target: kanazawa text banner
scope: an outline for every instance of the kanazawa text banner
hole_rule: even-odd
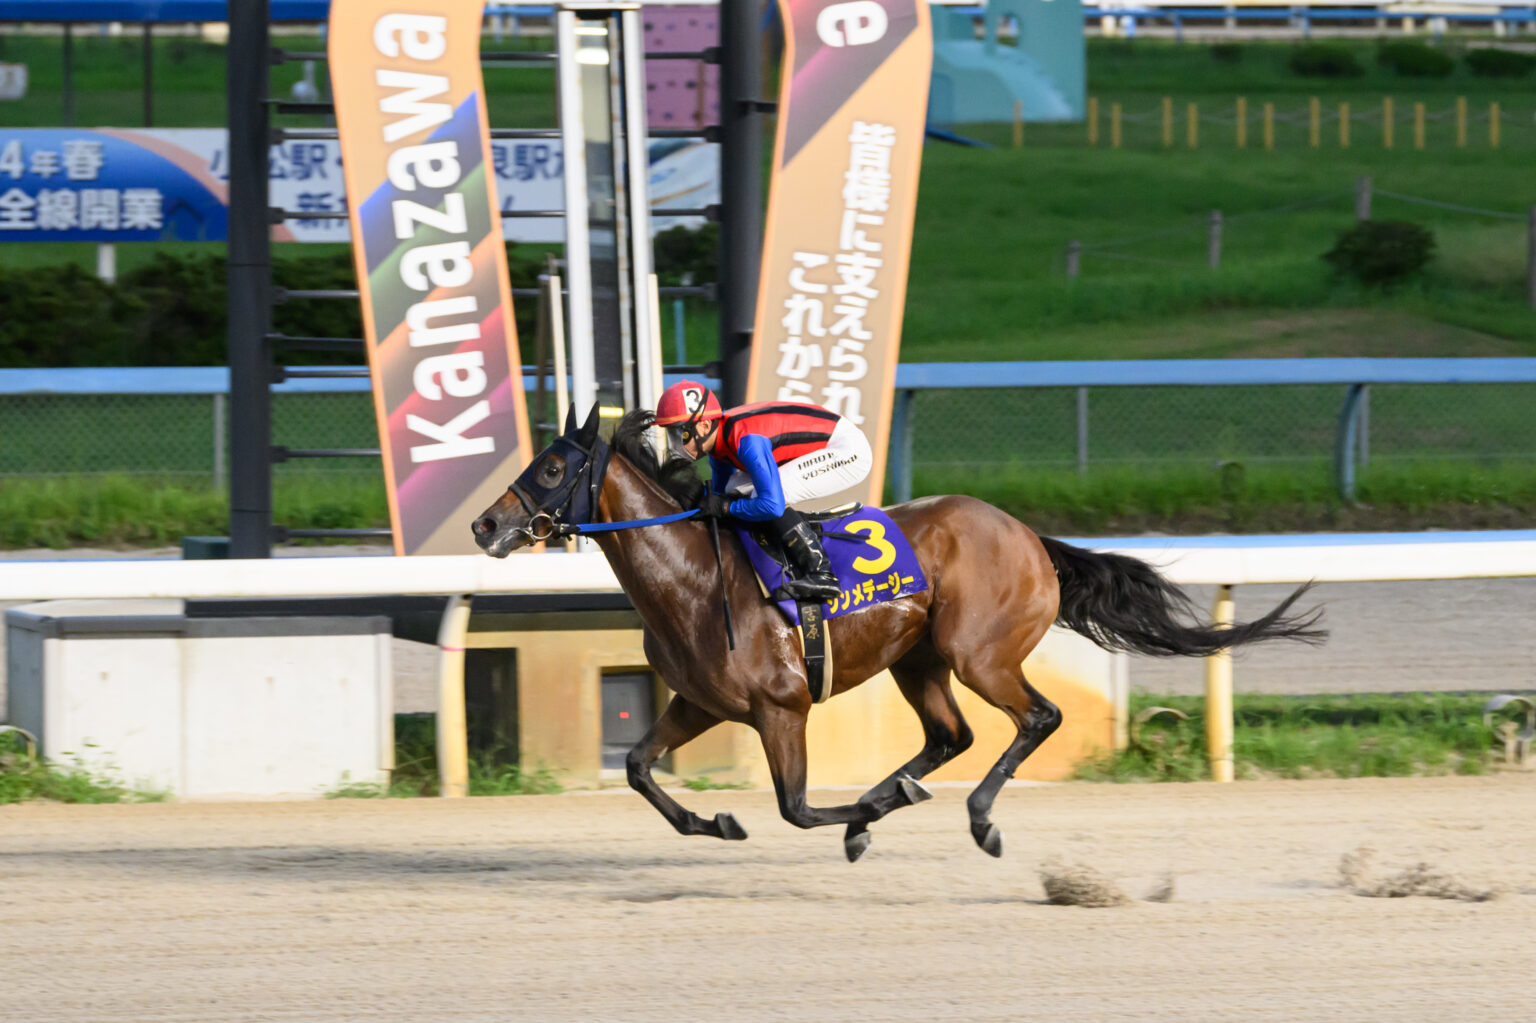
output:
[[[367,345],[397,554],[475,553],[470,523],[520,473],[531,452],[503,238],[497,206],[479,56],[482,0],[446,0],[427,8],[401,6],[397,0],[332,0],[329,25],[329,57]]]

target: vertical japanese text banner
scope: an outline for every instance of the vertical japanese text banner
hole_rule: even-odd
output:
[[[483,0],[443,0],[430,15],[392,0],[332,0],[329,24],[329,56],[370,367],[397,554],[475,553],[469,525],[504,489],[532,456],[499,212],[497,205],[479,55]]]
[[[818,403],[858,424],[871,439],[875,462],[869,481],[826,502],[881,500],[933,51],[926,0],[779,0],[787,38],[747,401],[792,400]]]

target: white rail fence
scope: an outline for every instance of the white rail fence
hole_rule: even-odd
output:
[[[445,797],[467,793],[467,755],[463,679],[463,651],[472,595],[486,593],[613,593],[621,589],[602,555],[597,553],[521,555],[498,561],[481,556],[308,558],[240,561],[89,561],[13,562],[0,565],[0,601],[72,599],[185,599],[372,596],[381,594],[450,596],[439,634],[441,657],[438,724],[439,756]],[[1536,530],[1435,534],[1370,534],[1307,536],[1078,540],[1080,545],[1148,560],[1178,585],[1217,584],[1216,618],[1231,621],[1232,587],[1244,585],[1499,578],[1536,576]],[[1231,661],[1221,653],[1206,661],[1207,733],[1213,776],[1218,781],[1232,780]]]

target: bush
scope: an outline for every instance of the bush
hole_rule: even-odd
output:
[[[1408,77],[1441,78],[1448,76],[1454,69],[1454,60],[1441,51],[1421,43],[1405,41],[1383,43],[1377,50],[1377,63],[1399,75]]]
[[[1234,43],[1214,43],[1210,48],[1210,53],[1213,60],[1219,63],[1231,65],[1241,63],[1245,53],[1244,47],[1240,44]]]
[[[1484,77],[1507,78],[1524,77],[1536,66],[1536,56],[1521,52],[1490,48],[1470,50],[1465,56],[1465,61],[1470,71],[1475,75]]]
[[[1365,72],[1350,49],[1342,45],[1323,43],[1308,43],[1295,47],[1288,59],[1288,66],[1293,73],[1305,77],[1322,77],[1333,78],[1358,77]]]
[[[1338,271],[1364,283],[1385,285],[1401,281],[1420,272],[1433,256],[1436,241],[1428,229],[1414,223],[1391,221],[1366,221],[1340,234],[1336,246],[1322,257]]]
[[[161,251],[147,264],[122,273],[115,284],[107,284],[75,265],[0,269],[0,368],[196,365],[223,365],[227,356],[226,267],[222,254],[174,256]],[[361,338],[361,308],[356,301],[301,301],[275,307],[274,329],[291,336]],[[274,284],[291,289],[355,289],[355,268],[348,252],[275,260],[273,267]],[[540,268],[537,260],[521,256],[509,245],[509,271],[513,288],[534,287]],[[514,304],[520,335],[530,352],[537,302],[528,298]],[[339,361],[335,354],[287,351],[278,356],[291,364]]]
[[[654,241],[654,257],[656,273],[661,284],[671,286],[687,284],[700,285],[717,281],[719,237],[718,225],[712,222],[695,231],[681,226],[674,227],[657,234]]]

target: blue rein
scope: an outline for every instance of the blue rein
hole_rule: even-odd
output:
[[[578,524],[568,524],[560,526],[562,535],[574,535],[621,530],[673,523],[696,516],[700,510],[696,508],[672,514],[636,520],[628,520],[606,523]]]

